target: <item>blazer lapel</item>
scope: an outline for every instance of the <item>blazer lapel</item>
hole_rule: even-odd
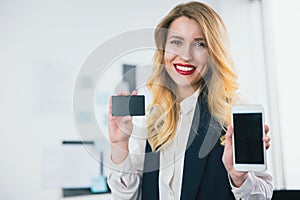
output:
[[[215,133],[220,133],[221,131],[216,127],[220,127],[215,120],[211,120],[211,116],[208,107],[207,103],[206,94],[202,92],[199,96],[195,111],[193,120],[191,128],[187,145],[187,149],[185,155],[182,185],[181,194],[181,199],[195,199],[197,195],[197,192],[200,186],[206,166],[208,156],[207,155],[219,139]],[[210,132],[214,132],[214,134],[210,134]]]

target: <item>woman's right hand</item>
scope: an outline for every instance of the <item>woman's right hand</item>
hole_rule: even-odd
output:
[[[133,128],[132,117],[130,116],[112,116],[112,98],[110,97],[109,107],[108,120],[108,124],[109,138],[111,143],[111,147],[112,159],[115,163],[121,163],[127,157],[128,153],[128,142],[130,137],[132,133]],[[121,96],[127,96],[131,94],[128,92],[119,92],[118,95]],[[133,91],[131,95],[137,95],[137,91]]]

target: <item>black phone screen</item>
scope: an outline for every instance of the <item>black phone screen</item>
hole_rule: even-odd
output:
[[[141,116],[145,115],[145,96],[141,95],[134,95],[132,96],[112,96],[112,115],[115,116],[125,116],[129,115],[134,116]]]
[[[262,113],[237,113],[239,114],[234,113],[233,115],[234,149],[235,147],[235,162],[238,164],[264,164],[264,147],[262,138],[263,136],[263,128]]]

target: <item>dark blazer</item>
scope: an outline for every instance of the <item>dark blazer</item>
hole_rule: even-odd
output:
[[[219,138],[224,132],[220,126],[211,116],[208,108],[206,92],[199,95],[190,132],[185,155],[182,184],[181,193],[181,200],[235,200],[229,183],[227,172],[222,162],[222,158],[224,147],[220,145]],[[144,170],[142,184],[142,200],[152,200],[159,199],[158,176],[159,178],[159,152],[155,153],[147,153],[152,151],[147,141],[144,165]],[[155,170],[149,170],[149,165],[153,169],[155,165],[157,170]]]

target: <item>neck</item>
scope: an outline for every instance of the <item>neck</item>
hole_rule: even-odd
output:
[[[178,87],[177,89],[179,102],[183,101],[186,98],[190,96],[197,90],[196,88],[188,87]]]

